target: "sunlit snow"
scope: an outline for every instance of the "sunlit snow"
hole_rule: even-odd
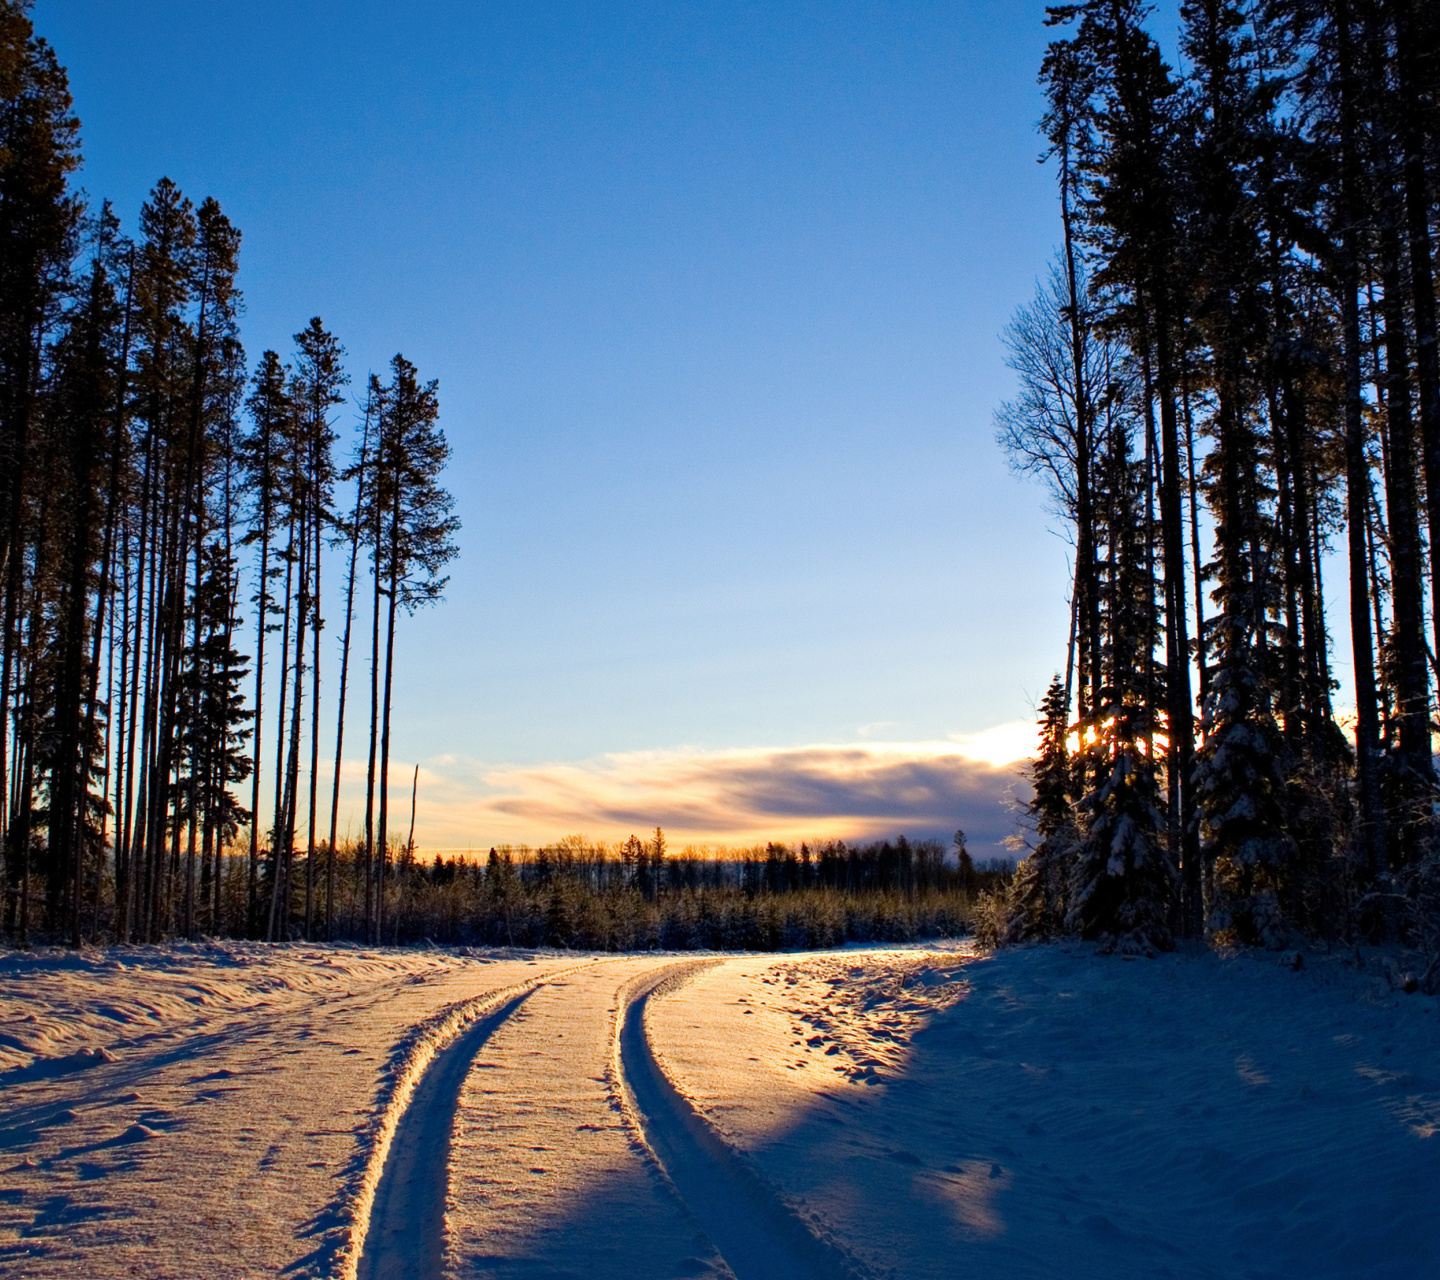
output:
[[[1434,998],[1399,991],[1382,954],[1315,955],[1297,972],[1262,954],[1187,953],[1134,963],[1055,946],[977,956],[963,944],[795,955],[595,955],[227,945],[9,954],[0,959],[0,1276],[579,1276],[633,1280],[664,1276],[867,1275],[1414,1277],[1438,1272],[1440,1229],[1432,1194],[1440,1168],[1440,1026]],[[766,1247],[748,1254],[737,1221]]]

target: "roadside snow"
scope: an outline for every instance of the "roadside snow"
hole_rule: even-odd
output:
[[[25,1064],[0,1077],[0,1276],[226,1277],[337,1274],[353,1252],[356,1203],[385,1113],[423,1029],[486,990],[506,987],[574,960],[556,956],[464,957],[439,953],[225,945],[7,957],[3,969],[3,1034]],[[71,1056],[77,1048],[102,1055],[81,1066]]]
[[[291,949],[236,942],[209,944],[176,944],[164,947],[119,947],[76,952],[47,948],[29,952],[0,952],[0,1075],[29,1067],[39,1072],[60,1066],[57,1060],[76,1053],[133,1048],[197,1031],[226,1016],[286,1010],[363,985],[407,975],[432,975],[454,971],[455,959],[430,952],[397,952],[320,948]]]
[[[650,1032],[667,1069],[717,1126],[804,1213],[813,1214],[881,1274],[949,1277],[958,1268],[1008,1276],[1367,1277],[1411,1280],[1440,1273],[1440,1217],[1433,1205],[1440,1174],[1440,1026],[1434,999],[1397,994],[1385,979],[1350,968],[1340,957],[1314,957],[1300,973],[1280,969],[1271,957],[1185,954],[1134,963],[1048,946],[968,960],[954,954],[870,953],[734,962],[702,974],[650,1011]]]

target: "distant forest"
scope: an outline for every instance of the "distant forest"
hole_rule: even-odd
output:
[[[365,385],[349,460],[337,457],[339,408],[347,402],[343,346],[316,318],[299,331],[288,359],[268,350],[250,367],[238,333],[240,235],[213,198],[194,206],[168,178],[156,183],[129,238],[109,203],[90,205],[72,183],[80,162],[79,130],[62,65],[31,25],[28,0],[0,0],[0,728],[0,906],[5,934],[23,946],[36,928],[48,938],[138,940],[223,931],[274,939],[328,928],[335,891],[338,782],[353,658],[368,657],[368,780],[360,868],[363,937],[382,929],[388,853],[399,825],[387,786],[397,615],[440,598],[458,526],[440,478],[449,450],[439,424],[438,389],[401,356]],[[320,689],[322,605],[341,644],[339,688]],[[339,728],[328,788],[319,751],[323,693]],[[322,559],[339,556],[344,599],[322,601]],[[261,762],[268,762],[274,793],[261,794]],[[227,872],[239,893],[223,899]]]
[[[1011,889],[989,903],[988,932],[1011,941],[1073,932],[1130,953],[1201,937],[1281,948],[1308,937],[1403,941],[1430,951],[1429,985],[1440,982],[1440,870],[1432,741],[1440,623],[1440,375],[1434,266],[1440,145],[1440,6],[1420,0],[1188,0],[1181,6],[1180,71],[1166,64],[1139,0],[1090,0],[1047,10],[1056,34],[1042,65],[1045,150],[1058,176],[1062,248],[1035,296],[1004,333],[1020,393],[998,413],[999,438],[1017,468],[1045,478],[1073,545],[1073,606],[1064,667],[1045,696],[1032,811],[1038,840]],[[1353,665],[1354,725],[1337,718],[1333,628]],[[1339,560],[1349,589],[1348,617],[1327,617],[1324,574]]]
[[[384,942],[575,947],[594,950],[735,949],[772,950],[836,946],[849,942],[907,942],[966,933],[977,896],[997,891],[1011,878],[1010,861],[973,862],[958,831],[951,850],[937,842],[899,839],[861,843],[830,840],[814,844],[668,848],[664,832],[658,827],[650,837],[611,845],[572,835],[547,846],[493,848],[483,860],[436,855],[428,865],[401,845],[386,890]],[[364,937],[363,843],[341,842],[334,912],[335,937]],[[238,912],[244,888],[237,864],[227,880],[225,894]]]

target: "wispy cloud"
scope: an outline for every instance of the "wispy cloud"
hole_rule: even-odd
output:
[[[615,840],[662,825],[674,846],[688,842],[742,844],[771,839],[863,838],[902,833],[948,839],[957,827],[964,827],[974,853],[997,857],[1016,826],[1014,807],[1028,796],[1028,787],[1016,765],[995,760],[1005,736],[993,734],[942,743],[864,743],[781,748],[630,753],[577,763],[498,768],[458,757],[440,757],[421,763],[416,838],[421,847],[483,849],[498,843],[538,843],[579,831],[597,839]],[[392,811],[408,825],[410,767],[397,764],[392,774]],[[363,771],[349,769],[346,789],[359,805],[354,783],[363,788]]]

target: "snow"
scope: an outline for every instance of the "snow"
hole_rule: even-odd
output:
[[[0,1276],[141,1276],[190,1280],[199,1275],[343,1274],[353,1246],[369,1160],[417,1036],[418,1029],[458,1004],[574,961],[552,956],[463,957],[438,953],[228,945],[9,956],[0,968],[0,1033],[23,1065],[0,1078]],[[62,1056],[78,1049],[102,1050],[114,1060],[76,1070]]]
[[[726,1276],[730,1274],[688,1209],[676,1198],[628,1124],[616,1097],[614,1076],[615,1018],[628,983],[675,960],[648,956],[606,960],[541,989],[493,1037],[470,1075],[457,1119],[450,1178],[450,1275],[468,1277],[569,1276],[624,1280],[655,1276]]]
[[[1432,1198],[1440,1168],[1440,1024],[1433,999],[1399,994],[1382,975],[1357,973],[1338,956],[1314,957],[1297,973],[1266,955],[1183,954],[1132,962],[1046,946],[972,959],[873,954],[847,968],[831,958],[740,961],[701,975],[652,1012],[652,1035],[671,1075],[730,1140],[805,1213],[816,1213],[879,1274],[953,1275],[957,1257],[984,1273],[1014,1276],[1415,1277],[1440,1274],[1440,1221]],[[743,1042],[745,1067],[723,1047]]]
[[[1411,1277],[1440,1274],[1440,1019],[1435,998],[1398,991],[1380,954],[1272,955],[1194,951],[1133,962],[1061,945],[975,955],[965,944],[779,955],[588,955],[223,944],[0,955],[0,1276],[586,1276],[597,1280],[784,1275],[948,1276],[981,1268],[1006,1276]]]

